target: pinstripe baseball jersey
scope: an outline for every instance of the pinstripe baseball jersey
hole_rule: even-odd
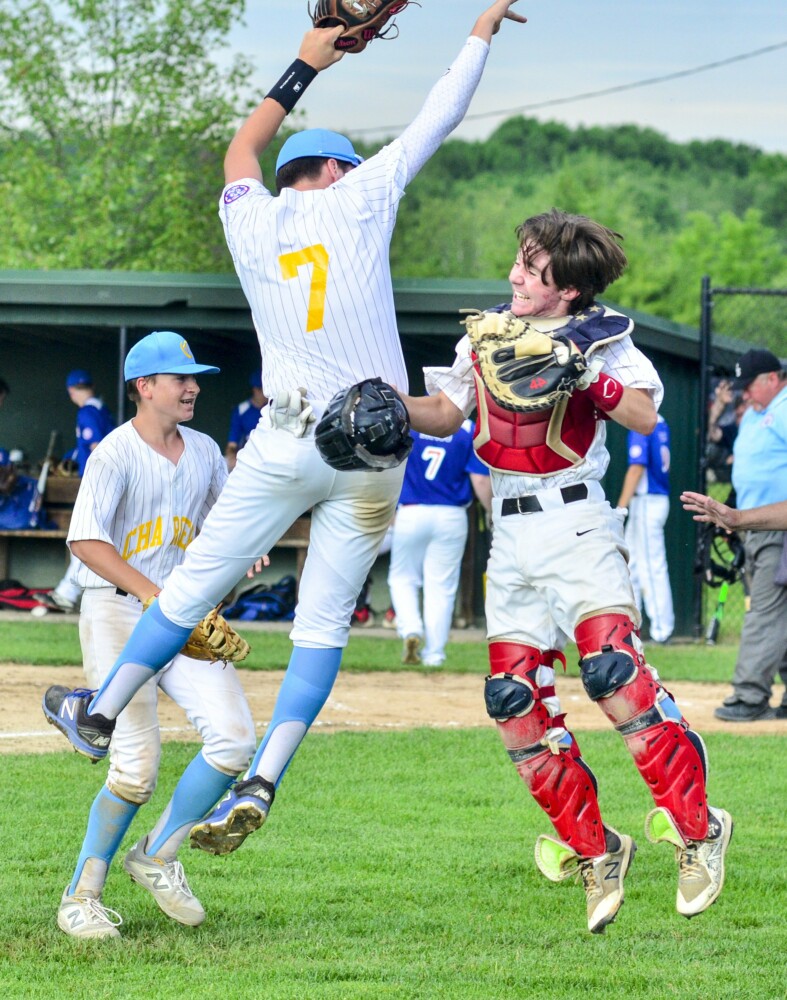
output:
[[[261,349],[265,395],[300,386],[307,387],[309,400],[323,403],[351,384],[377,375],[406,393],[408,381],[397,328],[388,255],[398,207],[406,185],[461,120],[480,79],[489,48],[482,40],[471,36],[449,70],[434,87],[417,117],[401,136],[324,190],[296,190],[286,187],[277,198],[259,180],[248,178],[235,181],[224,188],[219,209],[232,259],[251,309]]]
[[[514,498],[547,489],[602,479],[608,468],[610,457],[606,445],[606,421],[598,420],[595,434],[582,462],[570,468],[544,476],[525,475],[491,470],[493,496],[503,498]],[[663,387],[654,367],[647,357],[635,347],[630,336],[626,335],[620,339],[597,348],[592,356],[604,360],[603,371],[614,377],[625,387],[643,388],[649,391],[657,409],[663,397]],[[465,415],[469,415],[476,405],[470,340],[466,335],[457,343],[455,363],[449,368],[424,368],[427,393],[435,394],[442,390]]]
[[[112,432],[96,447],[86,468],[74,507],[67,542],[94,539],[110,543],[123,558],[157,585],[162,585],[174,567],[182,562],[187,548],[220,493],[227,476],[226,463],[217,444],[206,435],[181,425],[178,429],[186,445],[177,466],[146,444],[129,421]],[[106,582],[81,562],[76,579],[82,587],[106,587]]]

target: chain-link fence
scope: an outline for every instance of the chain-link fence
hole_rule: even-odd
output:
[[[702,283],[701,371],[707,408],[701,432],[708,445],[702,457],[699,477],[702,489],[721,502],[734,503],[731,479],[733,445],[745,404],[740,393],[734,392],[727,381],[734,374],[735,357],[751,347],[766,348],[782,359],[787,341],[787,289],[774,289],[713,287],[709,277]],[[697,563],[698,592],[696,606],[696,631],[709,642],[733,640],[739,635],[747,601],[747,590],[740,539],[727,539],[724,533],[708,527],[698,532]]]

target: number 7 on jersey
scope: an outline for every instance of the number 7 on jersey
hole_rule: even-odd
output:
[[[306,332],[312,332],[323,327],[329,258],[329,254],[322,244],[315,244],[300,250],[280,255],[279,260],[283,279],[288,280],[297,277],[298,269],[303,266],[312,266],[306,325]]]

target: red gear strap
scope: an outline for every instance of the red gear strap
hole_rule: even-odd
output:
[[[624,391],[624,386],[615,378],[607,374],[601,373],[596,381],[590,384],[586,390],[596,407],[606,413],[613,411],[621,401]]]

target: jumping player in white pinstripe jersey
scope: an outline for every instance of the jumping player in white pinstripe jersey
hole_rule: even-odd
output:
[[[220,370],[195,362],[185,338],[170,331],[151,333],[132,348],[124,364],[128,394],[137,407],[136,416],[100,441],[86,467],[69,528],[68,543],[79,559],[78,581],[83,590],[79,625],[85,675],[92,688],[102,683],[142,615],[142,601],[154,595],[178,566],[227,479],[226,465],[218,445],[210,437],[182,425],[192,419],[199,388],[195,376]],[[176,852],[193,824],[206,813],[248,763],[255,746],[253,721],[235,670],[177,655],[142,687],[120,715],[111,741],[109,773],[91,808],[86,834],[73,878],[62,897],[57,924],[68,935],[83,938],[117,937],[119,918],[100,901],[110,863],[139,807],[150,799],[156,784],[161,746],[157,710],[159,687],[181,706],[205,743],[183,774],[168,805],[151,832],[141,838],[123,860],[132,879],[150,891],[164,912],[179,923],[197,926],[205,917],[204,910],[189,888]]]
[[[555,662],[566,663],[562,651],[567,635],[576,639],[584,689],[620,732],[656,803],[645,824],[650,839],[672,842],[679,858],[677,910],[688,918],[701,912],[717,899],[724,881],[724,857],[733,827],[729,813],[707,806],[705,747],[645,659],[639,636],[639,617],[628,569],[621,514],[606,501],[600,481],[608,467],[605,420],[610,419],[644,434],[652,432],[663,390],[655,369],[631,342],[632,321],[594,300],[627,266],[618,235],[595,221],[554,210],[528,219],[518,228],[520,250],[510,273],[513,300],[495,311],[513,313],[544,332],[566,334],[589,362],[586,384],[550,410],[523,412],[499,406],[485,381],[469,337],[460,340],[452,369],[425,369],[430,398],[405,398],[415,430],[438,435],[454,432],[474,406],[479,407],[474,448],[492,472],[494,538],[487,570],[486,613],[491,671],[485,686],[486,707],[520,776],[560,837],[538,837],[535,856],[542,873],[556,882],[578,871],[585,886],[589,931],[599,933],[615,918],[624,896],[623,881],[636,849],[633,839],[603,824],[594,777],[568,727],[556,691]]]
[[[493,36],[505,18],[521,23],[526,19],[508,10],[516,0],[496,0],[478,18],[458,57],[432,90],[418,116],[400,137],[363,163],[346,137],[317,129],[291,136],[277,158],[277,198],[263,184],[259,161],[308,83],[343,56],[334,46],[342,28],[313,29],[305,34],[298,57],[242,126],[228,148],[220,212],[231,254],[253,315],[262,354],[263,388],[271,402],[242,452],[225,489],[200,534],[119,657],[114,671],[94,699],[67,697],[60,718],[73,714],[72,743],[111,730],[111,722],[140,685],[156,671],[261,553],[268,551],[298,516],[311,508],[311,537],[291,636],[294,648],[270,724],[245,780],[238,784],[210,817],[192,830],[192,843],[212,853],[229,853],[262,824],[288,764],[331,691],[348,637],[352,610],[394,513],[404,470],[336,472],[318,454],[308,420],[321,415],[333,395],[361,379],[378,376],[406,391],[407,377],[397,331],[388,254],[399,202],[407,185],[463,117],[481,77]]]

